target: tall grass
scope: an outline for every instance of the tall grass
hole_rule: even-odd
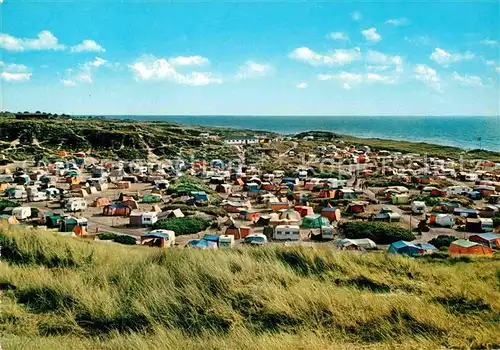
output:
[[[412,259],[383,253],[361,254],[334,251],[327,245],[302,248],[268,247],[253,249],[206,251],[183,249],[161,249],[123,246],[56,236],[47,232],[2,228],[0,232],[2,259],[0,266],[0,284],[3,290],[0,317],[0,343],[7,348],[145,348],[201,348],[205,349],[236,348],[259,349],[266,348],[382,348],[398,346],[417,348],[460,347],[494,348],[500,346],[499,324],[500,294],[498,287],[500,272],[497,258],[479,259]]]

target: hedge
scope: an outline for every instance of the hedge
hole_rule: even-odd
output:
[[[96,236],[101,240],[111,240],[117,243],[119,243],[127,245],[135,245],[137,242],[135,238],[131,236],[125,235],[120,235],[113,233],[101,233]]]
[[[176,235],[184,235],[197,233],[202,231],[206,229],[210,226],[210,221],[195,217],[185,217],[181,218],[175,218],[157,221],[153,226],[153,229],[161,229],[170,230],[174,231]]]
[[[458,240],[458,238],[453,236],[441,235],[438,236],[430,240],[428,243],[433,245],[437,248],[439,249],[442,247],[449,247],[452,242]]]
[[[415,237],[411,231],[398,226],[394,226],[385,223],[371,222],[347,222],[341,226],[341,229],[346,238],[356,239],[361,238],[368,238],[379,244],[390,244],[400,240],[411,241],[415,239]]]

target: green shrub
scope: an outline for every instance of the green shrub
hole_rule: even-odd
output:
[[[135,245],[137,242],[135,238],[131,236],[123,235],[118,235],[114,240],[114,242],[123,244],[128,245]]]
[[[433,245],[437,248],[439,249],[442,247],[449,247],[452,242],[458,240],[458,238],[453,236],[441,235],[438,236],[430,240],[428,243]]]
[[[496,217],[492,218],[493,222],[493,226],[495,227],[499,227],[500,225],[500,217]]]
[[[164,220],[157,221],[153,226],[154,229],[162,229],[175,231],[176,235],[181,235],[192,234],[200,232],[204,230],[210,226],[210,221],[195,217],[185,217],[183,218],[175,218]]]
[[[342,225],[341,229],[346,238],[358,239],[359,238],[368,238],[379,244],[390,244],[400,240],[411,241],[415,239],[415,237],[411,231],[398,226],[394,226],[385,223],[371,222],[348,222]]]
[[[96,236],[101,240],[113,240],[117,237],[120,235],[118,235],[113,233],[109,233],[105,232],[106,233],[101,233]]]

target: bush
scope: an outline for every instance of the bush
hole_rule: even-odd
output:
[[[371,222],[348,222],[343,224],[341,229],[346,238],[358,239],[359,238],[368,238],[379,244],[390,244],[400,240],[411,241],[415,239],[415,237],[411,231],[398,226],[394,226],[385,223]]]
[[[134,245],[136,244],[136,240],[134,237],[125,235],[120,235],[112,233],[101,233],[96,236],[101,240],[111,240],[117,243],[119,243],[127,245]]]
[[[442,247],[449,247],[452,242],[458,240],[458,238],[453,236],[441,235],[440,235],[435,238],[431,239],[428,243],[433,245],[437,248],[439,249]]]
[[[135,238],[131,236],[123,235],[118,235],[114,240],[114,242],[126,245],[135,245],[137,242]]]
[[[101,240],[114,240],[119,235],[112,233],[101,233],[96,236]]]
[[[175,218],[164,220],[157,221],[153,226],[153,229],[162,229],[175,231],[176,235],[183,235],[192,234],[200,232],[204,230],[210,226],[210,222],[206,220],[200,218],[194,217],[185,217],[183,218]]]
[[[499,227],[500,225],[500,217],[496,217],[492,218],[493,222],[493,226],[495,227]]]

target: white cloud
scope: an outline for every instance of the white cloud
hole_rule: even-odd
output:
[[[332,32],[329,34],[329,38],[335,40],[349,40],[349,38],[347,34],[343,32]]]
[[[377,43],[375,42],[379,42],[382,38],[381,35],[377,33],[377,31],[375,27],[371,27],[371,28],[364,30],[361,31],[362,35],[368,40]]]
[[[78,65],[76,72],[72,69],[68,69],[66,72],[66,78],[60,80],[64,86],[75,86],[79,83],[83,83],[90,84],[93,82],[93,74],[98,68],[107,64],[106,60],[99,57],[95,57],[93,61],[88,61]]]
[[[318,74],[317,77],[317,79],[321,81],[325,81],[334,79],[334,75],[326,74]]]
[[[478,76],[472,75],[467,75],[467,74],[462,76],[457,73],[458,72],[454,72],[452,75],[452,79],[459,82],[460,85],[465,86],[482,87],[483,85],[482,79]]]
[[[497,66],[495,69],[496,72],[499,73],[500,73],[500,67]]]
[[[170,57],[168,61],[171,65],[178,66],[188,66],[193,65],[200,66],[209,64],[210,62],[206,57],[198,56],[200,55],[196,55],[194,56],[180,56],[171,58]]]
[[[351,13],[351,18],[356,21],[359,21],[362,17],[361,13],[356,11],[356,12]]]
[[[495,66],[496,64],[497,63],[493,60],[486,60],[486,65],[491,66]]]
[[[439,64],[446,67],[451,64],[459,62],[465,60],[471,60],[475,56],[472,52],[468,51],[464,53],[450,53],[440,48],[436,48],[429,57]]]
[[[441,91],[441,80],[439,76],[436,71],[432,68],[424,64],[417,64],[414,68],[415,74],[416,72],[415,78],[430,87],[431,87],[437,91]]]
[[[16,51],[20,52],[25,51],[56,50],[61,50],[66,49],[64,45],[58,43],[58,39],[48,30],[44,30],[39,33],[35,39],[25,38],[16,38],[7,34],[0,34],[0,48],[10,51]]]
[[[429,46],[430,45],[434,42],[433,41],[429,36],[425,35],[420,35],[422,36],[410,37],[406,36],[405,35],[404,40],[412,44],[419,45]]]
[[[222,79],[212,77],[212,73],[208,72],[192,72],[185,75],[178,75],[178,83],[180,84],[192,86],[200,86],[212,84],[220,84],[223,82]]]
[[[306,47],[301,47],[296,49],[290,53],[289,57],[295,60],[308,63],[313,66],[322,65],[344,65],[352,62],[353,61],[361,59],[361,52],[359,47],[351,49],[337,49],[330,53],[325,55],[317,53]]]
[[[106,50],[100,45],[93,40],[84,40],[79,44],[71,47],[70,50],[72,52],[105,52]]]
[[[306,82],[302,82],[296,85],[297,88],[303,89],[308,87],[308,84]]]
[[[380,52],[372,50],[369,50],[366,56],[366,61],[369,63],[373,64],[392,65],[401,65],[403,64],[403,60],[401,56],[397,55],[393,56],[384,54]]]
[[[0,77],[2,80],[9,81],[25,81],[30,79],[31,75],[31,73],[12,73],[4,71],[0,73]]]
[[[491,46],[493,47],[498,45],[498,41],[494,40],[486,39],[485,40],[481,40],[480,43],[484,45]]]
[[[385,24],[388,24],[396,26],[400,26],[408,24],[409,22],[407,18],[401,17],[403,18],[392,19],[388,19],[390,20],[385,21]]]
[[[0,79],[6,81],[25,81],[30,79],[32,75],[29,71],[27,66],[20,64],[7,64],[0,60],[0,66],[1,70],[0,75]]]
[[[378,74],[374,73],[368,73],[365,75],[365,79],[369,82],[388,83],[394,83],[395,81],[396,80],[392,77]]]
[[[67,79],[62,79],[61,82],[62,82],[64,86],[76,86],[76,84],[73,80]]]
[[[107,61],[99,57],[94,57],[96,58],[92,61],[87,62],[82,65],[85,67],[99,67],[105,64]]]
[[[156,58],[153,56],[143,56],[134,63],[128,66],[138,80],[162,80],[171,81],[181,85],[198,86],[213,84],[219,84],[223,82],[222,79],[214,78],[212,77],[212,73],[208,72],[193,72],[186,74],[182,74],[176,71],[173,65],[169,63],[167,59],[161,58]]]
[[[272,66],[268,64],[263,64],[252,61],[246,61],[243,65],[239,67],[236,77],[239,79],[247,79],[263,77],[270,75],[274,70]]]
[[[362,83],[382,83],[391,84],[396,82],[396,78],[391,76],[382,75],[374,73],[369,73],[365,74],[346,72],[344,71],[338,74],[318,74],[317,79],[321,81],[336,80],[340,81],[343,88],[349,90],[355,85]]]

